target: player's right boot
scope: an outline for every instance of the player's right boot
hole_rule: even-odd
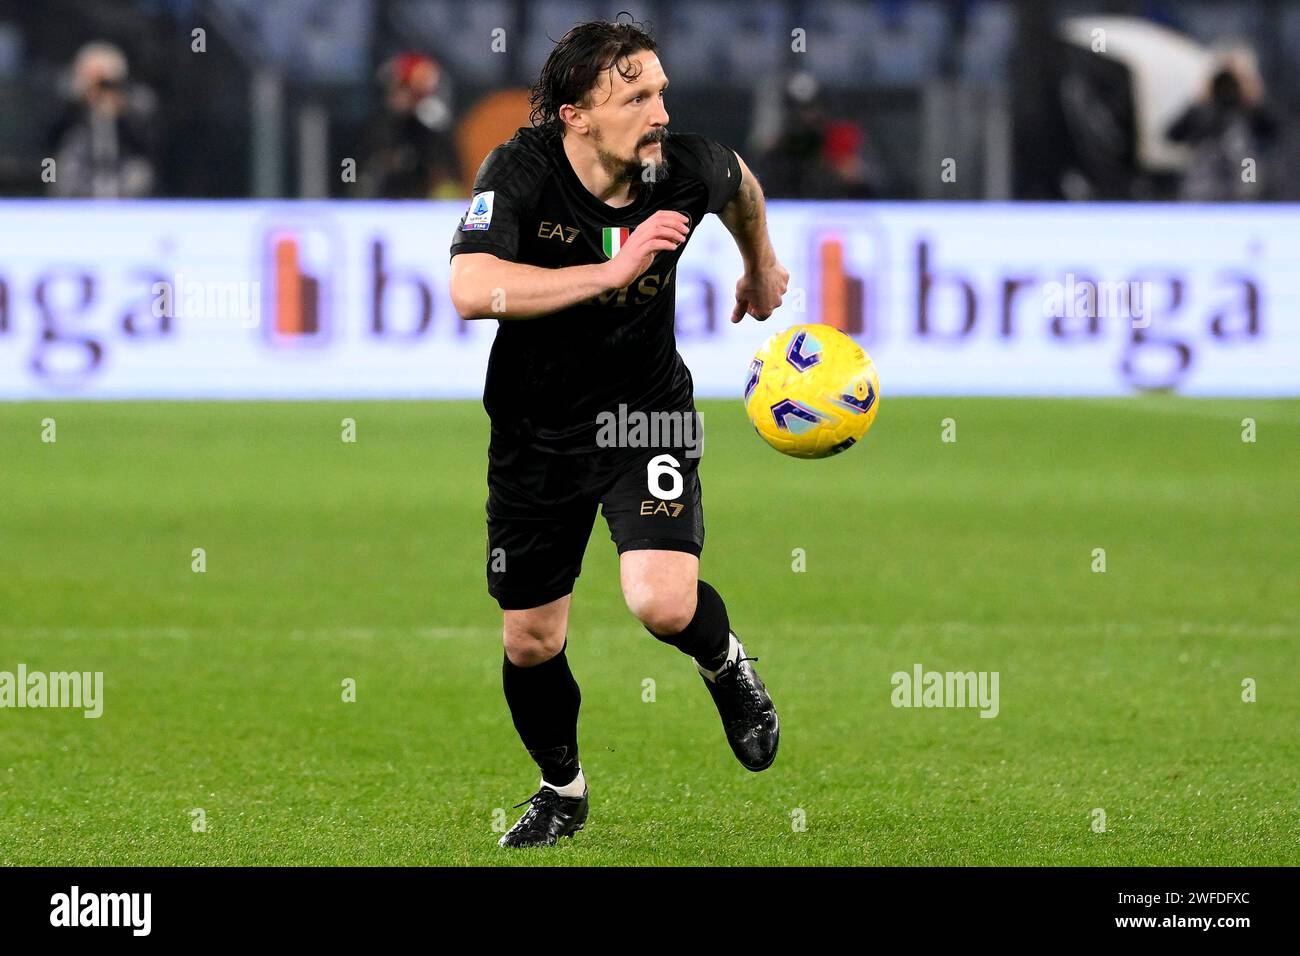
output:
[[[536,794],[526,802],[516,805],[516,809],[526,803],[531,804],[520,819],[499,841],[499,846],[507,848],[517,848],[555,845],[560,837],[571,837],[584,827],[589,811],[588,790],[584,787],[581,797],[564,797],[548,786],[541,786]]]
[[[740,763],[748,769],[756,772],[766,769],[774,761],[779,741],[779,720],[772,701],[763,683],[750,662],[757,659],[747,657],[743,646],[732,632],[739,646],[737,660],[727,662],[712,680],[702,671],[701,676],[710,692],[720,715],[729,744]]]

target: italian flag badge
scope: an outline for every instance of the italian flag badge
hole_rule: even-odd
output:
[[[605,256],[610,259],[614,258],[628,239],[631,229],[624,227],[604,227],[602,231],[602,246]]]

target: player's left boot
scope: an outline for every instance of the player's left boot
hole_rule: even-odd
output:
[[[779,740],[779,720],[772,701],[751,662],[758,659],[746,657],[744,646],[732,632],[739,646],[737,658],[726,663],[713,679],[700,673],[717,706],[731,749],[742,765],[754,772],[766,769],[774,762]]]
[[[589,807],[588,792],[585,786],[581,797],[566,797],[547,786],[542,786],[527,803],[531,805],[520,819],[499,841],[499,846],[506,848],[518,848],[538,846],[554,846],[561,837],[570,837],[585,826]]]

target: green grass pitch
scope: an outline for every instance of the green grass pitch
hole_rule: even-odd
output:
[[[104,715],[96,721],[71,710],[0,709],[0,864],[144,865],[319,864],[1298,864],[1300,823],[1300,403],[1283,401],[891,399],[886,392],[875,428],[857,448],[820,463],[784,459],[757,440],[738,402],[701,402],[708,433],[702,466],[707,534],[701,574],[719,589],[778,705],[784,737],[773,768],[753,775],[734,762],[706,691],[687,659],[647,635],[621,602],[614,548],[599,517],[575,593],[568,651],[583,692],[580,740],[593,803],[588,829],[551,851],[499,851],[493,822],[514,820],[538,777],[512,728],[500,689],[499,613],[483,582],[486,419],[478,403],[24,403],[0,405],[0,669],[104,671]],[[890,675],[920,662],[927,670],[999,672],[1000,714],[986,720],[974,710],[893,708]],[[356,443],[341,441],[343,418],[356,419]],[[56,419],[56,442],[40,440],[44,417]],[[941,442],[942,419],[955,420],[957,442]],[[1257,421],[1257,441],[1242,442],[1244,417]],[[192,572],[192,549],[205,549],[206,572]],[[1256,681],[1257,701],[1243,702],[1243,679]],[[356,702],[342,701],[344,679],[356,680]],[[1105,548],[1106,572],[1093,572],[1095,548]]]

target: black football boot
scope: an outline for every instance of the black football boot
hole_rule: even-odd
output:
[[[750,662],[757,659],[747,657],[742,643],[736,661],[727,663],[713,680],[700,674],[712,696],[720,715],[729,744],[740,763],[748,769],[756,772],[766,769],[774,762],[779,740],[779,720],[772,701],[763,683]]]
[[[529,800],[517,805],[531,804],[519,820],[499,841],[500,847],[515,848],[555,845],[560,837],[572,837],[574,833],[584,828],[589,809],[588,792],[586,788],[580,797],[564,797],[549,787],[543,786]]]

